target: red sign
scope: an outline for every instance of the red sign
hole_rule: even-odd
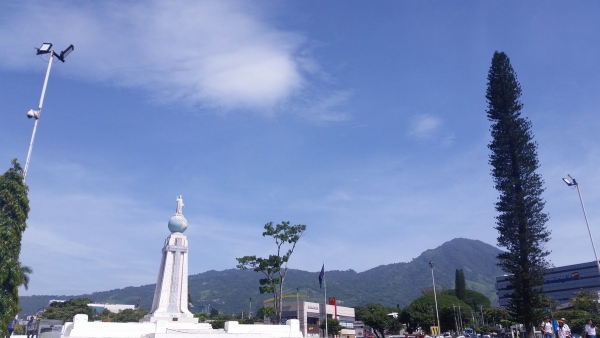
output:
[[[334,319],[337,319],[337,304],[336,299],[335,297],[331,297],[327,300],[329,300],[329,305],[334,305]]]

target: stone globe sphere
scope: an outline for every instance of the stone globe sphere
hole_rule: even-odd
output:
[[[188,223],[187,225],[187,220],[181,215],[175,215],[169,220],[168,225],[169,230],[173,233],[177,232],[182,233],[187,229]]]

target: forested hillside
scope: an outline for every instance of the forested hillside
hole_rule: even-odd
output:
[[[498,303],[494,288],[495,278],[503,273],[496,265],[496,256],[500,251],[496,248],[480,241],[459,238],[447,242],[435,249],[427,250],[410,262],[382,265],[360,273],[352,271],[326,271],[327,296],[336,297],[343,306],[360,306],[369,303],[380,303],[386,306],[406,306],[421,295],[421,290],[432,287],[431,272],[428,262],[435,261],[436,286],[448,289],[454,288],[455,269],[463,269],[468,289],[475,290],[488,296],[494,305]],[[228,314],[247,312],[249,308],[249,298],[252,298],[253,312],[262,305],[262,301],[270,296],[258,294],[258,286],[261,275],[250,270],[241,271],[234,268],[222,271],[211,271],[189,276],[189,289],[194,305],[190,310],[195,313],[204,304]],[[23,309],[23,314],[33,314],[40,307],[47,306],[49,299],[67,299],[79,297],[87,297],[98,303],[136,304],[139,298],[141,307],[148,310],[151,306],[155,286],[154,284],[80,295],[22,296],[20,305]],[[324,302],[323,290],[319,288],[318,273],[290,269],[285,284],[286,294],[295,296],[298,287],[300,296],[306,296],[305,300]]]

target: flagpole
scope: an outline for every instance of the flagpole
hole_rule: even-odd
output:
[[[328,338],[328,329],[327,305],[326,285],[325,271],[323,274],[324,289],[325,303],[324,310],[325,308],[325,338]],[[324,262],[323,265],[324,267]]]

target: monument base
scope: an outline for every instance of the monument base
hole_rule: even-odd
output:
[[[154,322],[161,321],[170,322],[187,323],[191,323],[198,324],[198,318],[190,317],[189,318],[183,317],[177,317],[169,316],[167,313],[163,316],[155,314],[151,316],[147,315],[142,319],[141,318],[140,322]],[[205,324],[208,328],[212,328],[209,324]]]
[[[266,325],[240,324],[235,321],[225,322],[225,329],[213,329],[209,323],[195,323],[175,321],[166,321],[158,320],[154,322],[144,321],[137,323],[123,323],[89,322],[86,314],[79,314],[74,317],[73,322],[67,322],[63,327],[60,337],[79,338],[202,338],[303,338],[298,319],[287,320],[286,325]]]

